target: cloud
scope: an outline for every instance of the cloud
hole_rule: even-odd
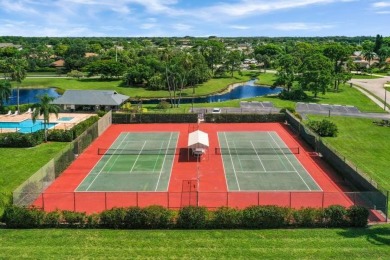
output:
[[[295,22],[293,23],[283,23],[268,25],[270,27],[276,30],[287,31],[299,30],[303,30],[308,31],[306,30],[315,31],[319,31],[319,30],[332,28],[335,26],[331,25],[327,25],[317,24],[305,23]]]
[[[192,29],[192,26],[188,25],[189,24],[177,23],[179,24],[175,24],[171,27],[174,29],[178,31],[187,31]]]
[[[243,30],[247,30],[251,28],[252,27],[240,25],[231,25],[230,28],[234,29]]]
[[[373,3],[372,6],[375,8],[383,8],[390,7],[390,2],[375,2],[377,3]]]

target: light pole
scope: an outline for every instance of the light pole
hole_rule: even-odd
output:
[[[387,95],[387,91],[385,88],[385,94],[384,105],[384,109],[386,112],[386,99]]]

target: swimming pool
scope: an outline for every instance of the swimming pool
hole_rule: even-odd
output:
[[[70,121],[74,119],[74,117],[61,117],[56,121],[66,121],[66,122]]]
[[[36,120],[34,124],[32,119],[26,119],[26,120],[19,122],[0,122],[0,129],[4,129],[8,130],[8,129],[12,130],[15,129],[17,133],[18,132],[23,133],[30,133],[35,132],[44,128],[43,120]],[[55,123],[51,123],[47,124],[47,129],[49,129],[55,126],[57,124]]]

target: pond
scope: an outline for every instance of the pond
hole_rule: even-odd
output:
[[[255,80],[251,80],[236,87],[229,91],[229,92],[202,97],[191,98],[183,97],[180,102],[183,103],[207,103],[220,102],[230,100],[248,98],[276,94],[280,93],[283,89],[279,87],[272,89],[268,86],[263,86],[255,85]],[[143,100],[143,104],[158,104],[162,99],[151,99],[149,100]]]
[[[57,92],[55,88],[37,89],[32,89],[20,88],[19,91],[19,104],[22,104],[35,103],[39,102],[39,98],[37,97],[47,94],[52,97],[56,98],[60,96]],[[5,104],[8,105],[17,105],[17,89],[13,88],[12,91],[11,97],[9,99]]]

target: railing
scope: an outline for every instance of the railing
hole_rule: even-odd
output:
[[[382,215],[382,221],[386,220],[387,208],[387,199],[381,192],[281,192],[203,192],[192,191],[188,192],[61,192],[55,193],[47,192],[39,194],[29,193],[24,193],[14,194],[21,200],[13,202],[19,206],[29,206],[33,205],[48,211],[52,211],[57,209],[66,210],[88,212],[88,213],[99,212],[116,207],[126,207],[135,206],[144,207],[152,205],[160,205],[167,208],[174,209],[178,209],[188,205],[199,206],[203,206],[211,209],[223,206],[237,208],[243,208],[255,205],[274,205],[298,209],[304,207],[321,208],[325,208],[331,205],[341,205],[347,207],[354,205],[360,205],[370,210],[378,212],[378,215]]]
[[[102,133],[111,125],[112,115],[111,111],[110,111],[95,123],[57,154],[55,158],[51,159],[47,164],[42,167],[28,179],[16,189],[13,191],[13,200],[14,204],[24,206],[31,205],[62,172],[76,159],[77,155],[81,153],[85,149]]]

